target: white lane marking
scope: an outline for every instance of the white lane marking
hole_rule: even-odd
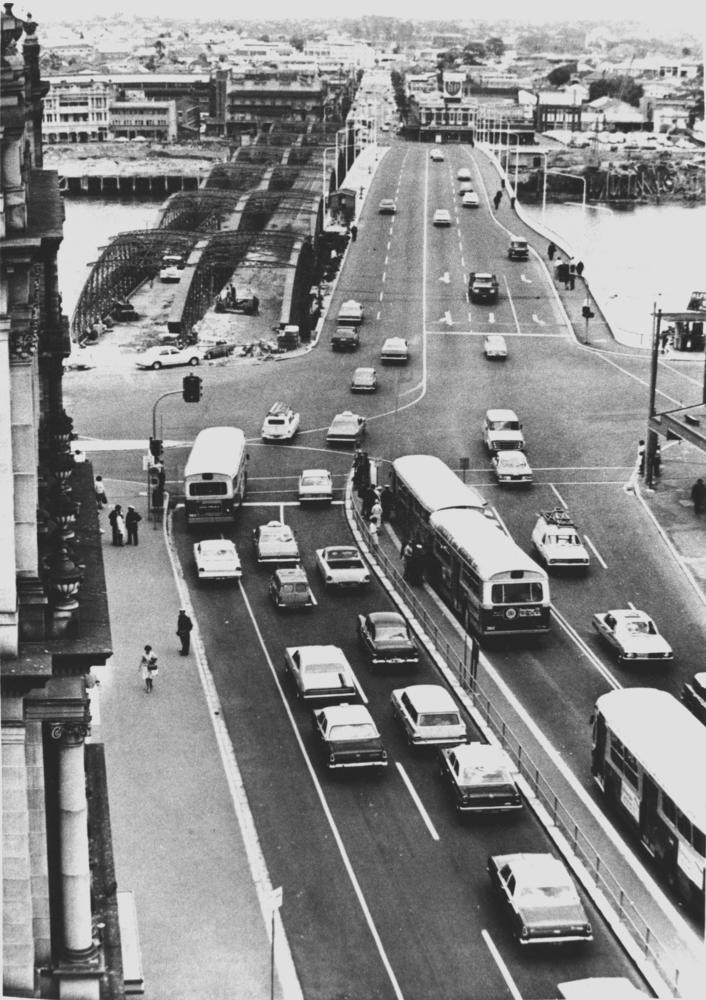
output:
[[[598,551],[591,539],[586,535],[584,535],[584,539],[585,543],[589,546],[595,557],[605,570],[608,568],[606,563]]]
[[[389,252],[391,248],[391,240],[388,240],[387,247],[387,251]]]
[[[532,320],[539,325],[543,326],[547,324],[546,323],[545,321],[538,317],[536,313],[532,313]]]
[[[440,839],[438,834],[413,785],[401,763],[396,762],[397,768],[406,786],[408,791],[420,814],[432,838],[437,841]]]
[[[553,484],[550,483],[550,487],[554,493],[557,497],[560,503],[564,509],[568,509],[566,504],[561,495]]]
[[[379,301],[382,301],[383,299],[384,293],[382,289],[379,294]]]
[[[376,314],[376,321],[379,321],[381,313],[380,314],[380,310],[378,310]]]
[[[638,610],[637,609],[634,604],[633,602],[628,601],[627,603],[629,608],[634,611]]]
[[[524,273],[521,273],[520,278],[523,283],[532,284],[532,280],[527,277]]]
[[[381,281],[384,283],[386,279],[386,273],[384,270],[383,272]]]
[[[622,689],[622,685],[609,668],[602,662],[558,609],[553,604],[551,608],[551,613],[566,633],[574,642],[589,661],[613,689]]]
[[[465,261],[464,256],[465,255],[461,254],[460,261],[463,269],[465,270]],[[464,277],[464,282],[465,280],[465,275]]]
[[[280,522],[284,524],[284,510],[285,502],[281,502],[280,505],[280,519],[279,517]]]
[[[450,275],[449,271],[445,271],[443,275],[439,278],[439,281],[446,284],[449,284],[451,279],[450,280]]]
[[[384,262],[384,266],[388,266],[389,262],[389,255],[386,255]]]
[[[277,689],[294,736],[309,774],[324,814],[331,830],[345,868],[367,924],[393,988],[396,997],[403,1000],[403,995],[391,966],[364,895],[355,873],[341,835],[303,742],[301,735],[286,697],[279,677],[268,651],[242,582],[238,581],[243,600],[267,664]]]
[[[495,322],[495,317],[493,312],[489,312],[488,317],[489,323],[494,324]]]
[[[516,985],[505,963],[487,930],[483,929],[481,935],[504,980],[509,991],[514,1000],[523,1000],[522,995]]]
[[[520,337],[524,339],[530,338],[541,339],[551,339],[564,338],[563,334],[559,332],[553,333],[527,332],[520,333],[504,331],[502,336],[509,337]],[[484,337],[490,332],[496,331],[483,331],[470,329],[466,331],[455,331],[454,335],[480,337]],[[445,332],[430,329],[425,332],[429,335],[439,334]],[[469,310],[468,315],[469,324],[472,324],[472,315]]]
[[[649,383],[645,380],[634,374],[612,360],[610,354],[606,353],[600,353],[596,355],[625,375],[632,379],[644,387],[648,387]],[[674,398],[663,392],[657,388],[657,394],[661,396],[669,402],[674,404],[677,407],[681,407],[683,401]]]
[[[503,278],[505,285],[507,294],[513,317],[516,327],[518,333],[520,333],[521,329],[512,297],[506,275],[503,273]]]

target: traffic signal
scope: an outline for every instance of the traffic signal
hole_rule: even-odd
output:
[[[589,305],[585,304],[582,308],[582,314],[583,318],[588,320],[594,318],[595,314],[591,309]]]
[[[162,461],[163,455],[163,442],[161,439],[150,437],[149,440],[149,450],[155,462]]]
[[[163,466],[152,466],[149,472],[150,485],[154,488],[164,488],[165,482],[165,474]]]
[[[186,402],[200,402],[202,391],[202,379],[198,376],[190,374],[183,377],[183,400]]]

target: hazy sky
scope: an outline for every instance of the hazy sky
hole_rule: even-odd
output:
[[[126,0],[116,4],[83,0],[29,0],[15,3],[15,11],[20,17],[30,10],[37,21],[91,19],[97,15],[120,10],[124,15],[137,14],[188,19],[196,13],[199,18],[222,17],[230,19],[313,18],[354,17],[366,14],[375,14],[406,18],[471,19],[475,16],[491,20],[506,18],[523,21],[569,20],[573,17],[595,20],[635,20],[645,24],[667,24],[703,34],[706,25],[704,15],[697,12],[702,5],[689,0],[671,0],[667,3],[651,0],[566,0],[494,0],[490,3],[472,4],[467,0],[442,0],[432,3],[419,0],[357,0],[339,5],[323,0],[258,0],[256,14],[242,9],[247,6],[228,0]]]

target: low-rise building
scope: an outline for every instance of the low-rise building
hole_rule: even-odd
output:
[[[130,140],[140,137],[160,142],[174,141],[177,137],[177,124],[176,103],[172,101],[143,101],[134,100],[122,102],[114,101],[109,106],[110,138],[126,138]]]
[[[48,78],[49,89],[44,101],[44,114],[42,122],[43,140],[48,143],[66,142],[75,143],[105,140],[108,136],[108,106],[115,90],[107,78],[83,75],[73,75]]]

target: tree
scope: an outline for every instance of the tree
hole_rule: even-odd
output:
[[[614,97],[637,107],[644,92],[642,85],[636,83],[630,76],[621,76],[604,77],[591,83],[589,87],[589,102],[604,96]]]
[[[569,66],[561,65],[552,70],[547,76],[547,79],[550,84],[555,87],[560,87],[569,83],[573,74],[573,70]]]
[[[506,47],[502,38],[498,36],[492,36],[485,41],[485,49],[489,56],[500,59],[504,55]]]
[[[299,35],[293,35],[289,40],[290,44],[296,51],[303,52],[304,47],[305,43],[305,39]]]

